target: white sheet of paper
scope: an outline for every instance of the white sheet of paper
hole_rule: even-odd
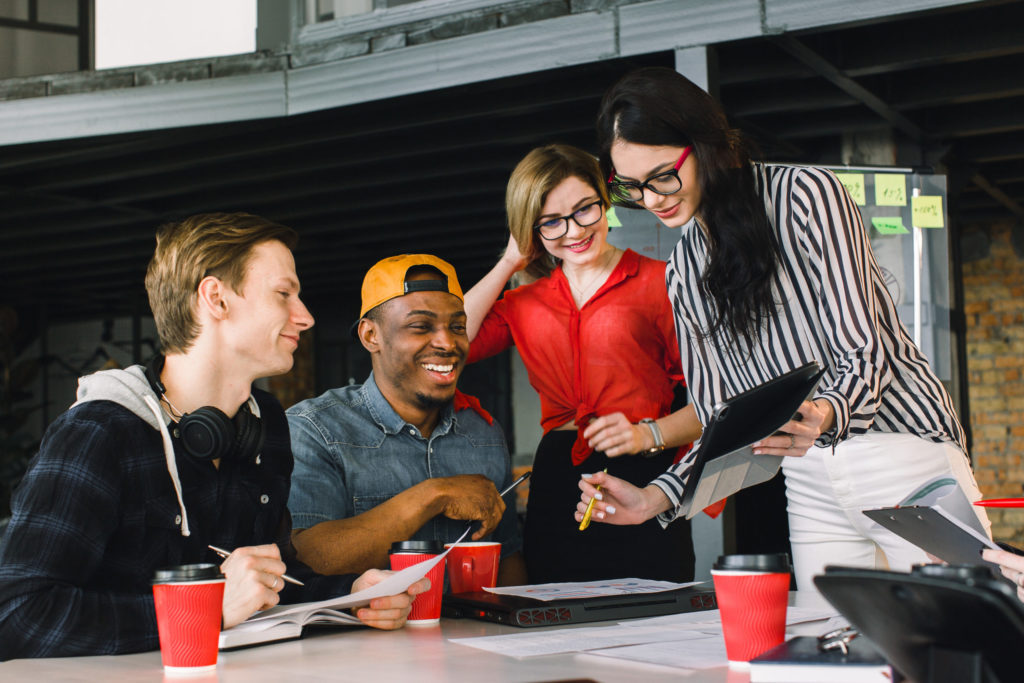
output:
[[[693,586],[702,582],[677,583],[631,578],[584,582],[571,582],[499,587],[484,587],[486,591],[497,594],[516,596],[544,601],[560,599],[571,599],[621,595],[654,593]]]
[[[728,665],[724,640],[719,636],[695,638],[683,640],[656,642],[630,646],[588,651],[581,656],[593,655],[684,669],[705,669]]]
[[[703,635],[690,632],[675,632],[659,627],[637,628],[627,628],[620,626],[566,628],[554,630],[470,638],[451,639],[452,642],[508,656],[519,658],[600,649],[644,643],[704,637]]]
[[[980,540],[988,543],[989,547],[998,548],[988,537],[972,505],[955,479],[947,477],[940,477],[930,481],[899,503],[900,507],[912,505],[926,506],[935,508],[952,522]]]
[[[254,615],[244,623],[251,623],[272,617],[310,611],[321,608],[342,609],[350,609],[368,604],[372,599],[404,593],[412,584],[421,579],[437,564],[443,560],[451,549],[450,547],[439,555],[405,568],[390,575],[378,583],[362,591],[317,602],[308,602],[291,605],[279,605]],[[469,526],[456,542],[462,541],[469,532]]]
[[[722,665],[725,661],[720,613],[718,609],[623,621],[614,626],[594,627],[575,627],[483,637],[450,639],[455,643],[503,655],[519,658],[562,653],[587,652],[662,665],[695,669]],[[834,619],[840,614],[831,607],[791,607],[787,611],[787,627]],[[674,647],[665,645],[682,641],[707,641],[695,650],[689,645]],[[633,649],[650,644],[648,649]],[[829,630],[821,626],[821,632]]]
[[[720,625],[721,619],[719,610],[708,610],[704,611],[680,613],[620,622],[621,625],[631,627],[641,627],[654,626],[675,628],[679,627],[684,628],[696,626]],[[790,625],[831,618],[839,615],[838,611],[830,607],[802,607],[788,606],[786,624]]]
[[[686,640],[649,641],[641,644],[597,650],[590,649],[584,654],[589,654],[651,664],[687,669],[703,669],[727,665],[727,658],[721,630],[720,613],[716,611],[672,615],[623,623],[631,628],[671,630],[679,634],[681,629],[686,629],[693,635]],[[822,622],[815,625],[813,632],[821,634],[831,629],[831,625],[838,621],[839,613],[831,608],[811,608],[790,606],[787,611],[787,627],[798,626],[812,622]],[[666,618],[683,616],[693,618],[667,629]],[[695,619],[701,615],[713,615],[711,623]]]

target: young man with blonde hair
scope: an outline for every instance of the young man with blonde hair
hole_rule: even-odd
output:
[[[161,227],[145,280],[163,351],[149,366],[103,371],[80,379],[77,402],[51,424],[12,501],[13,515],[0,552],[0,658],[110,654],[158,648],[151,583],[154,571],[165,566],[221,561],[208,545],[234,550],[221,565],[226,580],[221,622],[227,628],[279,602],[320,599],[373,585],[383,573],[321,577],[295,559],[290,543],[291,522],[286,508],[293,464],[284,412],[273,396],[252,387],[255,379],[289,371],[300,334],[315,322],[301,300],[291,249],[298,238],[291,229],[249,214],[203,214]],[[376,600],[356,615],[367,624],[385,629],[403,626],[413,595],[427,588],[421,581],[406,594]],[[287,585],[281,578],[286,570],[306,586]]]

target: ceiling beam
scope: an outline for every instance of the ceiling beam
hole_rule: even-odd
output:
[[[796,59],[859,101],[887,121],[895,128],[903,132],[912,139],[920,143],[926,142],[928,137],[925,131],[880,98],[863,87],[853,79],[788,33],[771,37],[773,42]]]
[[[930,110],[925,115],[926,125],[931,135],[947,139],[978,136],[1024,130],[1024,98],[1017,97],[988,102],[982,107],[972,104],[954,105]]]
[[[1020,219],[1024,219],[1024,207],[1019,203],[1010,197],[1001,189],[993,184],[980,173],[976,173],[971,179],[973,183],[1010,211]]]
[[[820,47],[823,54],[830,54],[829,46],[836,46],[835,62],[844,73],[851,77],[858,78],[869,75],[904,71],[939,65],[945,65],[1024,53],[1024,5],[1019,2],[990,3],[987,7],[971,7],[966,3],[954,11],[928,14],[846,30],[824,32],[808,38],[808,42]]]

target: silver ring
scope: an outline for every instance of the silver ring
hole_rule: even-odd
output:
[[[270,587],[272,589],[276,588],[280,579],[280,577],[275,576],[275,577],[274,581]]]
[[[794,435],[790,434],[789,436],[791,443],[789,448],[791,449],[795,448],[795,440]]]

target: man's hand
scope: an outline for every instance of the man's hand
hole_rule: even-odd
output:
[[[479,521],[482,525],[472,536],[472,540],[479,540],[494,530],[500,521],[505,510],[505,505],[492,481],[482,475],[474,474],[440,478],[433,480],[441,489],[442,514],[450,519]]]
[[[365,624],[372,627],[385,630],[392,630],[404,627],[415,596],[430,589],[430,581],[426,577],[412,584],[403,594],[373,599],[369,605],[357,609],[354,614]],[[354,593],[372,586],[380,582],[393,572],[385,570],[371,569],[362,574],[353,584],[352,591]]]
[[[245,620],[255,612],[272,607],[280,602],[278,592],[284,587],[284,580],[280,577],[286,570],[286,565],[281,561],[279,549],[275,544],[244,547],[234,550],[221,565],[221,570],[226,578],[222,612],[223,628],[229,628]]]

